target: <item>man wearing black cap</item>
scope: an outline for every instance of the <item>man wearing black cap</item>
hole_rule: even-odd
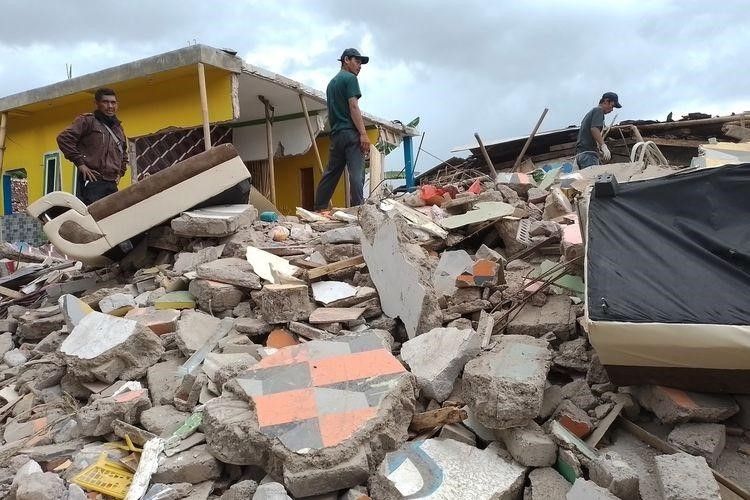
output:
[[[331,198],[345,167],[348,167],[350,189],[349,198],[351,206],[361,205],[364,201],[363,193],[364,177],[364,155],[369,151],[370,143],[358,103],[361,94],[357,78],[363,64],[367,64],[369,57],[361,55],[357,49],[349,48],[344,51],[340,57],[341,67],[340,71],[329,83],[326,90],[328,115],[330,126],[330,146],[328,163],[316,191],[315,200],[315,210],[327,210]]]
[[[605,92],[599,102],[599,105],[590,110],[584,117],[581,124],[576,145],[576,162],[579,168],[584,168],[594,165],[600,164],[600,158],[606,162],[611,159],[611,154],[603,139],[602,132],[604,125],[604,115],[609,113],[615,108],[621,108],[617,94],[613,92]]]

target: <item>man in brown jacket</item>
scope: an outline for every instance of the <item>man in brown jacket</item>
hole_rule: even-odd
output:
[[[121,123],[116,115],[118,104],[115,92],[108,88],[100,88],[95,93],[96,110],[92,113],[88,113],[78,116],[71,125],[60,133],[57,138],[58,146],[65,157],[78,168],[77,196],[87,205],[116,192],[119,180],[126,172],[127,162],[126,139]]]

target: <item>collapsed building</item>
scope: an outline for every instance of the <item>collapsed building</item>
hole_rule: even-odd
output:
[[[58,248],[4,244],[0,336],[0,425],[0,492],[15,499],[108,497],[133,499],[408,498],[748,498],[750,461],[750,397],[742,378],[718,383],[703,370],[721,370],[724,381],[746,376],[747,327],[733,270],[745,270],[744,233],[728,221],[745,207],[737,187],[723,191],[750,171],[742,162],[748,143],[707,140],[745,117],[718,122],[629,125],[610,131],[608,140],[626,142],[618,162],[577,171],[566,166],[573,130],[538,135],[519,159],[525,139],[487,146],[489,165],[481,151],[454,165],[441,164],[418,178],[419,188],[403,195],[374,196],[364,205],[317,214],[300,207],[292,217],[251,202],[197,207],[227,185],[184,186],[185,172],[224,172],[235,184],[249,179],[236,168],[239,154],[231,144],[215,146],[142,181],[137,202],[60,208],[58,194],[42,198],[29,207]],[[676,328],[689,324],[690,313],[724,333],[684,345]],[[157,214],[138,205],[170,188],[187,198]],[[701,141],[702,160],[685,159],[655,141]],[[695,362],[677,376],[642,370],[632,359],[650,357],[659,365]],[[712,265],[683,285],[674,275],[688,256]],[[688,213],[703,229],[682,222],[680,202],[690,195],[707,197]],[[708,288],[712,301],[692,292],[714,269],[726,273]],[[128,238],[134,250],[116,258],[109,251]],[[627,229],[656,224],[646,242]],[[613,248],[609,232],[631,240]],[[727,207],[708,215],[703,208],[711,203]],[[695,191],[700,183],[710,183],[712,190]],[[673,265],[656,270],[661,257]],[[121,211],[119,223],[104,222]]]

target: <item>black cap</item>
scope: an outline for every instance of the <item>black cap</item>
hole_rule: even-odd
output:
[[[619,104],[618,96],[616,93],[612,92],[607,92],[605,93],[604,93],[601,99],[602,100],[608,99],[614,102],[614,107],[616,108],[620,108],[622,107],[620,103]]]
[[[353,48],[349,48],[344,50],[339,60],[339,61],[343,62],[345,57],[355,57],[360,60],[362,64],[367,64],[370,57],[361,55],[357,49]]]

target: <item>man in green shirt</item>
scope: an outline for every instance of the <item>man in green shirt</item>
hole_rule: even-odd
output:
[[[340,58],[341,68],[339,72],[328,84],[326,93],[327,97],[328,118],[330,125],[330,146],[328,163],[316,191],[315,200],[315,210],[327,210],[331,198],[345,167],[348,167],[350,189],[349,198],[351,207],[361,205],[364,201],[363,191],[364,181],[364,159],[370,147],[370,143],[358,103],[361,94],[357,78],[363,64],[367,64],[369,57],[363,56],[354,47],[344,50]]]

